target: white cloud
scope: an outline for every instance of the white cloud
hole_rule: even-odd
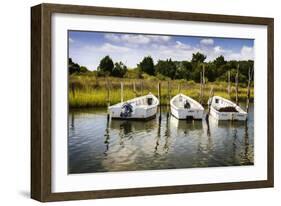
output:
[[[215,46],[214,48],[214,52],[217,53],[222,53],[224,50],[219,46]]]
[[[69,42],[72,43],[75,41],[71,38],[69,38]]]
[[[115,34],[105,34],[104,37],[109,40],[113,42],[119,42],[120,40],[120,36]]]
[[[139,35],[133,35],[127,34],[129,35],[122,35],[121,37],[122,41],[127,43],[134,44],[146,44],[150,43],[150,38],[147,37],[149,36]]]
[[[103,44],[100,48],[101,51],[108,52],[129,52],[130,50],[130,48],[121,46],[114,45],[109,43],[104,43],[106,44]]]
[[[85,65],[92,70],[97,68],[100,60],[106,55],[110,55],[114,62],[121,61],[129,67],[135,67],[142,59],[144,57],[150,55],[156,64],[159,59],[165,59],[170,58],[179,61],[186,60],[190,61],[193,53],[200,52],[207,56],[206,61],[211,61],[223,54],[226,60],[243,60],[254,59],[254,47],[244,46],[238,51],[227,49],[222,46],[215,45],[213,39],[202,39],[199,45],[190,45],[178,40],[177,41],[173,41],[172,37],[166,36],[142,35],[135,35],[127,34],[129,35],[108,34],[104,36],[108,41],[102,45],[94,44],[71,50],[70,55],[73,59],[81,65]]]
[[[225,56],[232,53],[232,50],[225,49],[220,46],[216,46],[213,48],[215,55],[221,55]]]
[[[226,57],[227,60],[254,60],[254,49],[253,47],[243,46],[240,51],[241,52],[231,53],[227,56]]]
[[[254,54],[254,50],[253,47],[243,46],[241,50],[241,55],[244,56],[249,56]]]
[[[192,48],[190,45],[182,43],[183,42],[177,41],[176,40],[176,44],[175,47],[179,49],[187,49],[188,50]]]
[[[162,42],[166,42],[170,41],[171,37],[169,36],[161,36],[151,35],[146,36],[153,42],[159,42],[157,43]]]
[[[200,44],[208,46],[210,46],[214,44],[214,40],[210,38],[205,38],[207,39],[202,39],[200,42]]]
[[[118,43],[135,44],[147,44],[151,41],[150,40],[147,36],[143,35],[136,35],[126,34],[122,35],[114,34],[105,34],[105,38],[112,42]]]
[[[112,42],[119,43],[123,43],[133,45],[135,44],[136,45],[148,44],[154,42],[160,43],[163,42],[167,42],[172,38],[168,36],[144,35],[140,35],[142,34],[137,35],[133,34],[122,34],[124,35],[116,34],[105,34],[104,37],[108,40]]]

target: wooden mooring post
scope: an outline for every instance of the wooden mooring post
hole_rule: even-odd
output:
[[[231,83],[230,74],[231,74],[229,70],[228,73],[228,85],[227,90],[230,101],[231,99]]]
[[[181,93],[181,83],[179,83],[178,86],[178,93]]]
[[[168,79],[167,86],[167,90],[168,88],[167,95],[167,117],[168,119],[169,115],[170,110],[169,112],[170,106],[170,82]]]
[[[203,102],[203,83],[202,76],[202,72],[200,72],[200,104],[204,103]]]
[[[203,88],[205,85],[205,64],[203,64],[202,69],[202,79],[203,83],[202,81],[203,84]]]
[[[161,119],[161,82],[158,82],[158,88],[157,86],[158,93],[159,107],[159,122]]]
[[[133,83],[133,91],[135,95],[135,97],[139,96],[137,94],[135,80]]]
[[[143,80],[141,80],[141,96],[143,96]]]
[[[203,82],[202,87],[202,103],[204,101],[204,97],[205,83],[206,83],[205,80],[205,64],[203,64],[202,73],[202,84]]]
[[[207,127],[207,135],[210,139],[211,134],[210,130],[209,119],[210,114],[211,106],[213,99],[214,93],[213,88],[214,90],[214,86],[211,86],[210,92],[209,94],[209,98],[207,103],[208,105],[208,111],[205,118]]]
[[[203,104],[204,99],[204,95],[205,81],[205,64],[202,64],[202,71],[200,73],[200,104]]]
[[[214,90],[213,92],[214,86],[212,86],[210,90],[208,102],[208,111],[206,115],[206,120],[208,125],[209,123],[209,119],[211,107],[212,102],[214,94]]]
[[[237,70],[235,81],[236,87],[235,92],[236,90],[236,103],[238,106],[239,102],[238,95],[239,90],[238,92],[239,77],[239,65],[238,63]]]
[[[251,83],[253,75],[254,71],[253,73],[253,67],[252,69],[250,68],[249,67],[248,74],[248,81],[247,92],[246,107],[246,111],[248,114],[249,108],[250,99],[251,87]]]
[[[124,99],[123,98],[123,82],[120,83],[121,89],[120,87],[121,91],[121,101],[122,103]]]
[[[108,110],[107,114],[107,118],[109,121],[110,113],[109,115],[109,111],[108,107],[109,109],[110,103],[110,89],[108,77],[106,79],[107,96],[107,110]]]

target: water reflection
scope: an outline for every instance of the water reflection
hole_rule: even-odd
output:
[[[253,153],[254,143],[253,107],[251,104],[248,122],[218,122],[210,117],[208,121],[192,121],[178,120],[174,117],[167,114],[167,110],[163,107],[157,118],[147,121],[109,120],[106,115],[106,109],[76,110],[71,110],[69,114],[69,135],[68,148],[69,166],[68,164],[69,173],[85,173],[111,171],[118,171],[141,170],[164,169],[223,166],[246,165],[252,165],[254,161],[254,157]]]
[[[158,118],[157,128],[157,132],[156,141],[154,149],[154,154],[157,154],[157,150],[158,150],[159,143],[161,136],[161,119],[162,121],[161,113],[160,114]],[[161,110],[159,111],[161,112]]]

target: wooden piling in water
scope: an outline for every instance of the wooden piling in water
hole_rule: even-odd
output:
[[[181,93],[181,83],[179,83],[178,86],[178,93]]]
[[[123,82],[120,83],[121,89],[121,102],[123,102]]]
[[[106,81],[107,95],[107,105],[109,108],[110,104],[110,90],[108,77],[107,76]]]
[[[213,92],[214,86],[211,86],[211,88],[209,94],[209,98],[213,97],[214,95],[214,90]]]
[[[135,95],[135,97],[139,96],[137,94],[136,88],[135,81],[133,81],[133,91]]]
[[[214,95],[213,89],[214,87],[213,85],[210,90],[209,97],[208,101],[209,101],[210,98],[210,102],[208,102],[208,106],[208,111],[206,115],[206,120],[208,125],[206,126],[209,126],[209,119],[211,106],[212,102],[212,99]]]
[[[158,82],[158,93],[159,107],[159,123],[161,120],[161,82]]]
[[[212,99],[214,95],[214,90],[213,92],[214,86],[211,86],[211,88],[209,94],[209,99],[211,99],[211,101],[213,100]],[[210,105],[212,102],[210,102],[209,101],[208,107],[209,105],[208,110],[208,114],[210,111]]]
[[[228,85],[227,90],[230,101],[231,99],[231,83],[230,80],[231,82],[230,75],[230,71],[228,71]]]
[[[203,64],[202,68],[202,72],[203,82],[203,86],[205,83],[205,64]]]
[[[253,73],[253,69],[250,69],[249,67],[248,74],[248,80],[247,93],[246,106],[246,110],[247,114],[249,110],[250,96],[251,89],[250,87]]]
[[[238,106],[239,102],[238,97],[238,92],[240,91],[238,91],[239,77],[239,65],[238,63],[237,69],[236,78],[235,79],[236,87],[235,91],[236,89],[236,103]]]
[[[203,83],[202,76],[202,72],[200,72],[200,104],[204,103],[203,102],[203,88],[202,81]]]
[[[167,95],[167,119],[169,116],[170,102],[170,82],[168,79],[167,86],[167,90],[168,88]]]
[[[108,110],[107,115],[107,121],[108,121],[110,116],[109,111],[109,109],[108,109],[110,105],[110,90],[108,76],[106,79],[107,96],[107,112]]]
[[[143,80],[141,80],[141,96],[143,96]]]
[[[161,106],[161,82],[158,82],[158,88],[157,86],[158,93],[158,97],[159,103]]]
[[[170,81],[168,81],[168,105],[170,103],[171,95],[170,94],[171,90],[170,86],[171,88]]]
[[[204,96],[205,82],[205,64],[203,64],[202,69],[202,104],[204,100]]]

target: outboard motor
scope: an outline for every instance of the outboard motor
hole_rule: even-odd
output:
[[[133,107],[130,103],[126,103],[122,105],[121,112],[120,116],[123,117],[130,117],[133,111]]]
[[[191,106],[189,102],[186,100],[184,104],[184,108],[186,109],[190,109]]]

